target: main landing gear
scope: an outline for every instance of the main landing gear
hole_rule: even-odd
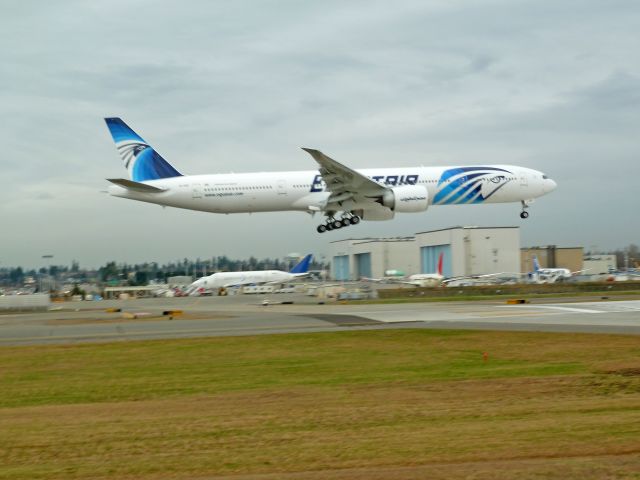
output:
[[[328,217],[326,224],[320,224],[317,228],[317,233],[322,233],[336,229],[338,229],[352,225],[355,225],[359,223],[361,219],[358,216],[349,214],[348,216],[344,216],[340,219],[336,219],[333,217]]]
[[[528,203],[523,200],[521,202],[522,206],[522,210],[520,214],[520,218],[522,219],[526,219],[529,217],[529,213],[525,210],[529,207]]]

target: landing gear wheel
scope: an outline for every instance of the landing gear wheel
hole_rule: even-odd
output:
[[[333,224],[330,222],[325,225],[327,231],[330,231],[334,229]]]
[[[326,225],[322,224],[317,227],[317,232],[319,233],[323,233],[327,231],[327,229]]]
[[[348,218],[344,218],[340,221],[343,227],[346,227],[351,225],[351,224],[350,220]]]
[[[340,220],[334,220],[332,224],[333,228],[336,229],[342,228],[343,224],[342,223]]]
[[[354,216],[349,219],[351,225],[355,225],[359,223],[360,222],[360,218],[358,216]]]
[[[527,211],[526,210],[528,207],[530,202],[532,202],[532,200],[528,201],[522,200],[521,202],[522,208],[522,212],[521,210],[520,217],[521,219],[525,219],[529,217],[529,215]]]

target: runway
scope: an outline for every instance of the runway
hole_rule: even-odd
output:
[[[453,302],[398,304],[319,304],[316,299],[297,294],[286,298],[269,297],[271,301],[286,300],[294,303],[262,305],[262,297],[242,296],[230,297],[166,298],[117,301],[65,303],[57,310],[39,313],[0,314],[0,345],[57,344],[135,340],[306,332],[342,331],[360,329],[412,328],[480,329],[505,330],[640,334],[640,300],[604,301],[574,301],[534,300],[531,304],[507,305],[502,302]],[[183,314],[172,318],[162,315],[163,310],[182,309]],[[104,312],[109,307],[121,308],[123,312]]]

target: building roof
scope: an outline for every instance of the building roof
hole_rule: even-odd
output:
[[[519,226],[496,226],[492,227],[470,226],[454,226],[456,227],[451,227],[421,232],[417,232],[416,235],[432,233],[451,230],[465,229],[484,230],[507,229],[519,229]]]
[[[415,241],[415,236],[408,236],[406,237],[399,237],[377,238],[352,238],[340,240],[331,241],[330,243],[334,243],[349,242],[354,244],[378,242],[404,242]]]

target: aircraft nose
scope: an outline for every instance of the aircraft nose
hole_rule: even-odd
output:
[[[557,188],[557,184],[554,180],[550,179],[547,179],[547,189],[546,187],[547,192],[549,192],[553,191]]]

